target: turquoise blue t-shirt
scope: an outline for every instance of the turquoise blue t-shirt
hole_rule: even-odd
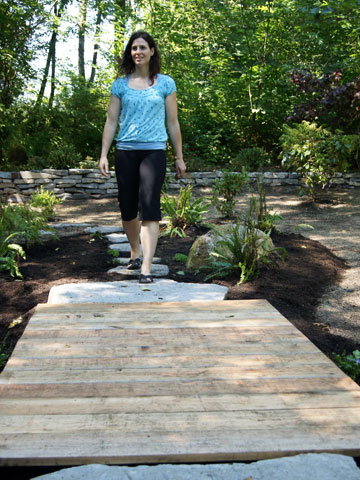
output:
[[[176,86],[174,81],[169,75],[157,74],[157,84],[143,90],[139,90],[133,89],[128,86],[128,77],[123,77],[117,78],[113,83],[111,89],[111,94],[119,98],[121,102],[121,111],[119,123],[120,128],[116,140],[118,149],[166,149],[167,134],[165,126],[165,97],[176,91]]]

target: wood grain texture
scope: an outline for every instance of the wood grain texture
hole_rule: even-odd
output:
[[[130,464],[255,460],[307,452],[327,452],[360,455],[360,388],[319,351],[314,345],[267,302],[262,300],[243,301],[122,304],[38,305],[33,316],[0,378],[0,465],[79,465],[85,463]]]

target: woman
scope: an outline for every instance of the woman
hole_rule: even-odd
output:
[[[139,283],[152,283],[151,266],[157,244],[159,232],[160,208],[160,194],[166,171],[166,158],[165,153],[167,136],[164,119],[166,114],[168,131],[176,154],[176,171],[178,176],[183,176],[186,169],[183,159],[181,134],[177,114],[176,89],[175,83],[171,77],[160,74],[161,61],[157,47],[152,37],[147,32],[139,31],[132,35],[126,47],[122,61],[122,77],[116,79],[112,86],[107,118],[103,132],[102,149],[99,165],[100,172],[105,176],[109,177],[109,168],[107,156],[119,122],[120,128],[116,141],[115,168],[119,192],[118,196],[123,226],[131,247],[131,255],[127,269],[135,270],[141,267]],[[141,240],[143,262],[140,261],[140,253],[139,236]]]

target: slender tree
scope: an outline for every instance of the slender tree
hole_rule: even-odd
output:
[[[79,20],[78,25],[78,70],[79,76],[85,78],[85,42],[86,26],[87,8],[88,0],[80,0]]]
[[[95,37],[93,51],[93,55],[91,73],[89,81],[89,84],[93,84],[95,79],[97,64],[97,59],[99,47],[99,38],[101,26],[101,24],[104,12],[102,0],[96,0],[96,5],[97,13],[95,27]]]
[[[51,90],[49,102],[50,107],[52,104],[55,92],[56,61],[56,49],[58,30],[59,23],[62,15],[70,0],[55,0],[53,5],[54,7],[52,27],[52,33],[49,45],[46,63],[43,74],[42,80],[39,91],[36,103],[39,104],[41,103],[44,96],[46,86],[48,79],[50,66],[51,64]]]

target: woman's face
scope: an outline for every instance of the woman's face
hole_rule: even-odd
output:
[[[150,49],[149,44],[142,38],[138,38],[133,41],[131,48],[131,54],[134,64],[140,66],[149,63],[151,58],[154,53],[154,48]]]

